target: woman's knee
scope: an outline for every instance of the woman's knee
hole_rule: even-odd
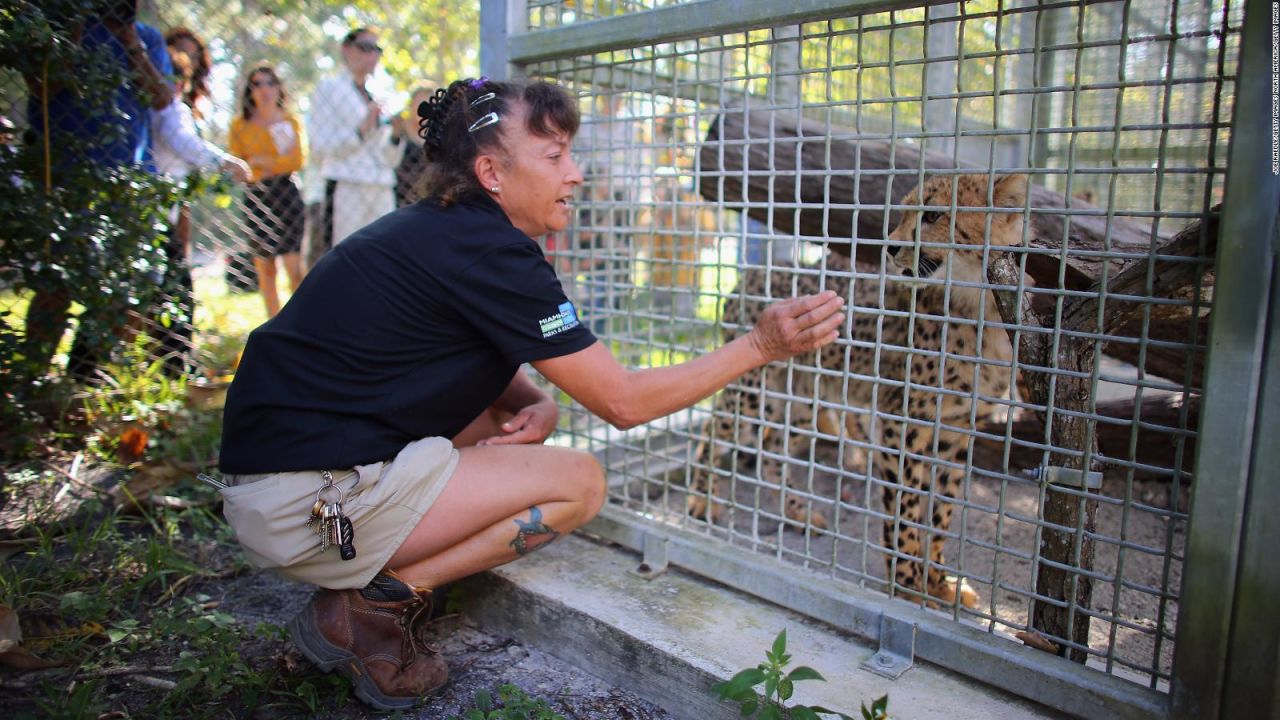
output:
[[[588,452],[574,452],[572,476],[575,482],[579,501],[583,504],[587,519],[595,516],[603,505],[606,497],[606,483],[604,469],[596,458]]]

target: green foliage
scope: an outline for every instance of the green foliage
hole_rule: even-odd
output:
[[[826,680],[817,670],[807,666],[798,666],[787,673],[786,669],[793,659],[786,651],[786,632],[784,628],[776,637],[771,649],[766,651],[766,661],[755,667],[742,670],[727,681],[715,684],[711,689],[720,699],[738,703],[743,717],[755,716],[761,720],[819,720],[821,715],[833,715],[845,720],[854,720],[850,716],[819,706],[806,706],[800,705],[789,707],[784,704],[794,695],[795,683],[806,680]],[[871,710],[862,706],[863,720],[889,720],[886,712],[888,699],[887,695],[873,702]],[[759,694],[757,687],[763,685],[763,697]]]
[[[498,701],[494,700],[491,694],[486,690],[478,690],[474,696],[474,707],[465,711],[460,715],[451,716],[449,720],[565,720],[564,716],[552,711],[546,700],[539,698],[530,698],[525,692],[515,685],[508,684],[498,687]]]
[[[26,690],[0,688],[0,702],[18,716],[81,718],[105,714],[122,717],[193,718],[317,716],[350,702],[349,685],[339,677],[309,669],[288,671],[276,660],[284,654],[287,635],[281,626],[266,624],[247,627],[219,608],[216,599],[206,592],[226,574],[240,569],[227,548],[232,538],[214,533],[213,527],[225,528],[205,502],[216,494],[210,488],[189,483],[175,490],[196,506],[185,510],[158,509],[142,517],[106,513],[62,529],[62,535],[40,535],[38,544],[0,566],[0,604],[15,609],[24,620],[41,619],[69,629],[38,649],[41,658],[66,660],[68,667],[42,672]],[[130,666],[157,682],[155,687],[131,683],[129,693],[120,694],[120,681],[103,678]]]
[[[106,167],[90,159],[92,150],[119,138],[119,123],[89,123],[88,119],[116,114],[115,92],[129,86],[128,71],[103,47],[87,47],[78,40],[95,4],[90,0],[49,0],[34,4],[20,0],[0,0],[0,74],[12,80],[22,77],[31,108],[43,108],[57,98],[74,98],[76,117],[87,120],[76,132],[61,131],[35,116],[27,141],[0,148],[0,177],[7,187],[0,195],[0,283],[35,298],[25,318],[0,317],[0,380],[6,391],[0,406],[0,425],[8,429],[0,450],[15,455],[26,449],[24,443],[37,419],[33,408],[45,407],[56,386],[46,374],[66,323],[66,311],[73,303],[81,306],[78,334],[94,354],[105,356],[118,341],[127,312],[147,308],[164,273],[167,212],[179,195],[179,188],[140,167]]]

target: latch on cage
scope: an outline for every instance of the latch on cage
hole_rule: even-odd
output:
[[[668,551],[669,539],[665,536],[653,533],[645,533],[643,541],[643,558],[641,564],[629,572],[646,580],[650,580],[666,572],[668,565]]]
[[[1090,490],[1097,490],[1102,488],[1103,473],[1096,471],[1085,472],[1080,470],[1055,466],[1049,466],[1042,469],[1041,476],[1045,482],[1059,486],[1079,488]]]
[[[914,641],[917,627],[915,623],[892,617],[882,613],[879,640],[880,644],[878,652],[861,665],[863,669],[891,679],[897,679],[914,665]]]

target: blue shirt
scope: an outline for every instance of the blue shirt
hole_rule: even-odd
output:
[[[103,138],[86,149],[85,158],[102,167],[140,166],[152,171],[149,105],[133,82],[128,82],[115,90],[111,107],[95,109],[85,107],[82,100],[69,90],[63,89],[48,99],[52,141],[55,148],[65,146],[58,137],[70,135],[74,137]],[[86,50],[105,48],[110,57],[131,76],[132,71],[127,52],[121,42],[103,25],[95,23],[85,28],[81,43]],[[163,77],[169,77],[173,72],[163,37],[158,30],[140,22],[135,27],[151,61]],[[37,133],[44,126],[39,98],[32,97],[29,103],[31,126]],[[112,125],[120,132],[108,133]],[[106,133],[114,136],[102,137]]]

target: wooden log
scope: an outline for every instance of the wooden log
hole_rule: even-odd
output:
[[[1190,472],[1194,458],[1195,442],[1193,437],[1185,437],[1180,468],[1173,468],[1178,434],[1195,431],[1199,423],[1199,397],[1182,393],[1146,393],[1139,407],[1134,398],[1114,400],[1096,404],[1096,416],[1121,420],[1122,424],[1100,422],[1095,425],[1099,453],[1107,459],[1103,467],[1124,467],[1115,463],[1135,463],[1166,469]],[[1010,467],[1025,468],[1036,467],[1041,463],[1042,450],[1031,445],[1042,445],[1045,437],[1043,419],[1031,412],[1019,412],[1006,429],[1006,422],[989,421],[977,427],[985,435],[1003,436],[1007,433],[1013,441],[1010,450]],[[979,435],[975,447],[975,461],[992,469],[998,468],[1004,451],[1004,440]],[[1136,409],[1138,419],[1136,425],[1132,422]],[[1187,416],[1185,423],[1182,418],[1185,405]],[[1144,471],[1138,470],[1139,476],[1147,476]]]
[[[918,184],[921,171],[956,169],[952,157],[921,151],[908,143],[861,138],[855,130],[799,119],[792,112],[728,108],[712,124],[699,154],[699,192],[704,198],[744,212],[780,232],[827,243],[833,251],[847,255],[855,250],[859,261],[879,264],[881,242],[900,220],[898,211],[885,212],[886,204],[898,203]],[[1026,271],[1038,289],[1096,290],[1104,262],[1089,255],[1103,252],[1128,254],[1130,259],[1110,259],[1109,279],[1127,271],[1135,278],[1145,267],[1153,239],[1163,243],[1166,237],[1154,237],[1142,224],[1119,217],[1108,222],[1099,207],[1031,184],[1029,246],[1046,252],[1026,253]],[[1185,381],[1188,362],[1193,366],[1192,389],[1202,388],[1203,352],[1149,347],[1143,371],[1181,383]],[[1148,339],[1188,343],[1192,321],[1189,307],[1153,303]],[[1187,239],[1174,249],[1188,257],[1212,258],[1217,226],[1202,229],[1195,222],[1178,235]],[[1135,364],[1138,344],[1116,342],[1105,345],[1103,353]],[[1212,268],[1200,263],[1200,293],[1207,308],[1214,279]],[[1139,338],[1140,322],[1136,319],[1117,328],[1119,337]],[[1170,297],[1190,301],[1189,286],[1185,283]],[[1065,240],[1069,254],[1059,283],[1060,253]],[[1050,294],[1035,294],[1036,306],[1055,301]],[[1065,210],[1091,212],[1099,215],[1065,215]],[[1197,340],[1202,346],[1208,335],[1201,331]],[[1125,288],[1140,291],[1138,283]]]
[[[728,108],[713,122],[699,153],[699,192],[705,199],[738,209],[783,233],[821,240],[846,256],[853,246],[861,260],[879,261],[880,243],[897,224],[900,213],[891,209],[886,220],[886,203],[897,204],[920,182],[921,171],[956,169],[957,163],[949,156],[925,152],[908,143],[861,139],[855,130],[798,118],[790,112],[756,109]],[[1153,239],[1150,230],[1125,218],[1113,218],[1109,228],[1103,210],[1083,201],[1032,184],[1030,247],[1058,251],[1065,245],[1074,253],[1104,251],[1109,232],[1109,253],[1146,254]],[[1064,289],[1087,290],[1101,274],[1101,259],[1073,254],[1066,259]],[[1059,288],[1059,257],[1055,254],[1028,254],[1027,271],[1040,287]],[[1099,215],[1065,215],[1067,208]],[[1127,263],[1111,260],[1116,271]]]

